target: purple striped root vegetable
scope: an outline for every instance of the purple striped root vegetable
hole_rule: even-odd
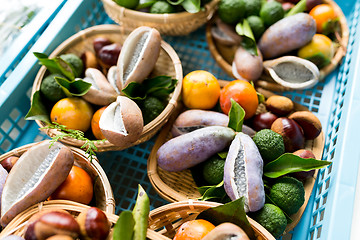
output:
[[[224,187],[227,194],[231,200],[235,200],[241,197],[245,196],[245,211],[256,211],[262,208],[265,202],[265,195],[264,186],[262,178],[263,172],[263,160],[253,140],[247,135],[242,133],[238,133],[232,142],[225,162],[224,171]]]
[[[167,171],[174,172],[181,171],[194,166],[206,160],[213,155],[228,147],[235,136],[235,132],[231,128],[220,126],[208,126],[179,136],[169,140],[160,147],[157,152],[157,161],[159,167]]]
[[[229,121],[229,117],[225,114],[213,111],[202,110],[196,109],[192,109],[183,112],[178,116],[173,125],[172,129],[172,133],[173,137],[174,137],[208,126],[222,126],[226,127]]]
[[[191,109],[183,112],[178,116],[173,125],[171,132],[173,137],[188,133],[201,128],[208,126],[222,126],[226,127],[228,125],[229,119],[228,115],[221,113],[213,111],[195,109]],[[256,132],[248,126],[244,125],[243,124],[243,128],[242,132],[252,137]]]

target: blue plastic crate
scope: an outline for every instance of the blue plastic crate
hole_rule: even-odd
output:
[[[41,35],[46,28],[60,10],[67,0],[52,0],[49,4],[38,11],[33,18],[21,31],[15,38],[11,46],[8,47],[0,57],[0,85],[9,77],[13,70],[14,70],[21,60]]]
[[[282,239],[350,239],[352,218],[357,219],[353,213],[354,207],[359,157],[355,130],[359,113],[359,98],[356,91],[360,82],[355,80],[359,77],[357,69],[360,65],[359,45],[360,33],[358,23],[359,17],[360,0],[354,1],[343,1],[337,0],[346,15],[350,29],[350,38],[347,54],[341,66],[328,76],[325,81],[318,84],[312,89],[284,93],[295,101],[306,106],[318,116],[322,123],[326,139],[323,159],[333,161],[333,165],[320,171],[310,200],[301,221],[293,231],[286,235]],[[45,135],[39,132],[38,127],[34,121],[28,122],[23,119],[30,106],[30,93],[32,84],[39,67],[37,61],[32,52],[44,52],[49,54],[63,41],[80,30],[94,25],[113,22],[104,12],[101,1],[97,0],[71,0],[66,3],[58,14],[25,56],[10,76],[0,88],[0,109],[4,114],[0,114],[0,154],[30,142],[45,139]],[[116,212],[133,208],[136,198],[137,184],[142,184],[150,196],[152,209],[167,203],[159,197],[149,182],[146,172],[147,159],[154,143],[154,138],[147,142],[123,151],[102,153],[98,155],[100,162],[108,176],[113,189],[117,205]],[[183,64],[184,75],[194,70],[201,69],[210,71],[219,79],[232,80],[218,66],[211,56],[205,38],[205,28],[203,27],[188,36],[182,37],[164,37],[176,50]]]

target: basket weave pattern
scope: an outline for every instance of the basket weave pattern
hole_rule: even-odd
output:
[[[218,0],[214,0],[204,6],[204,9],[196,13],[190,13],[186,12],[167,14],[156,14],[146,13],[129,9],[122,7],[117,4],[112,0],[102,0],[105,10],[109,17],[119,24],[127,28],[134,29],[140,26],[147,26],[156,28],[161,34],[176,36],[179,35],[186,35],[194,31],[201,26],[207,22],[212,16],[217,6]]]
[[[183,222],[194,219],[201,212],[211,207],[214,207],[220,204],[212,202],[188,201],[184,201],[165,205],[151,211],[149,215],[149,224],[147,234],[147,239],[154,240],[171,240],[177,229]],[[65,200],[52,200],[34,205],[18,215],[12,220],[0,234],[0,239],[8,235],[13,234],[19,236],[24,236],[26,225],[29,219],[35,214],[41,211],[54,210],[66,210],[76,218],[82,211],[86,210],[89,206]],[[269,232],[268,232],[260,225],[252,219],[248,218],[258,240],[275,240]],[[115,224],[119,216],[105,212],[109,221],[113,224]],[[111,232],[108,239],[112,239]]]
[[[127,148],[139,144],[148,140],[164,125],[174,109],[177,101],[180,95],[183,75],[181,63],[179,58],[174,50],[170,45],[163,41],[162,40],[160,55],[152,72],[152,76],[165,75],[170,76],[178,80],[178,82],[174,91],[170,96],[169,102],[161,114],[149,123],[144,126],[143,131],[139,139],[135,142],[125,147]],[[50,54],[49,59],[65,53],[73,53],[79,56],[86,50],[94,52],[93,45],[93,41],[95,38],[100,36],[105,37],[117,43],[123,43],[126,37],[131,31],[131,29],[122,27],[117,25],[98,25],[79,32],[68,39],[60,45]],[[98,152],[123,150],[124,148],[118,147],[107,141],[95,143]],[[39,71],[34,81],[32,93],[33,94],[40,89],[41,82],[48,72],[44,66],[42,66]],[[84,145],[84,141],[66,137],[60,141],[73,146],[80,147]],[[44,132],[51,137],[60,133],[55,129],[45,129]],[[36,121],[39,127],[45,127],[47,123],[37,120]]]

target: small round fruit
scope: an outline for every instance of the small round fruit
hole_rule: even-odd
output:
[[[207,221],[202,219],[197,219],[199,220],[194,220],[188,221],[184,223],[180,226],[173,239],[174,240],[200,240],[207,234],[216,227],[211,223]]]
[[[175,10],[174,6],[170,4],[166,1],[156,1],[151,7],[149,12],[155,14],[173,13],[175,12]]]
[[[251,118],[255,113],[257,109],[258,105],[258,99],[256,91],[252,85],[248,82],[244,80],[234,80],[225,85],[220,94],[220,106],[222,110],[225,114],[228,114],[231,107],[231,98],[239,104],[245,111],[245,119]]]
[[[101,131],[99,126],[99,122],[101,115],[106,108],[106,106],[104,106],[96,111],[93,116],[91,120],[91,128],[94,135],[96,139],[100,140],[105,139],[105,138]]]
[[[334,45],[330,38],[322,34],[315,34],[312,39],[309,43],[298,50],[298,56],[302,58],[306,59],[312,62],[318,66],[318,68],[321,68],[329,64],[334,55],[335,52]]]
[[[8,171],[6,172],[10,172],[11,168],[12,168],[19,158],[20,157],[13,156],[11,156],[7,158],[0,162],[4,169]]]
[[[274,121],[274,122],[271,127],[271,130],[275,132],[280,134],[283,138],[284,143],[286,152],[293,152],[304,147],[305,139],[302,128],[293,120],[285,117],[281,117]]]
[[[272,124],[278,117],[274,114],[270,112],[264,112],[266,113],[261,113],[255,116],[252,123],[252,126],[255,131],[259,131],[263,129],[270,129]]]
[[[216,185],[220,183],[223,179],[224,175],[224,170],[225,160],[220,158],[216,155],[206,161],[203,166],[202,173],[204,180],[210,185]]]
[[[61,184],[49,198],[50,200],[57,199],[61,199],[70,200],[81,203],[85,204],[89,204],[91,202],[93,195],[93,186],[92,179],[86,171],[79,167],[73,166],[68,176],[65,181]]]
[[[77,218],[77,222],[79,223],[80,229],[81,238],[87,240],[106,239],[109,234],[111,226],[105,213],[99,209],[95,207],[91,207],[81,212]]]
[[[96,38],[95,38],[93,42],[93,46],[95,51],[95,54],[98,55],[101,48],[107,45],[109,45],[113,43],[113,42],[108,39],[109,38],[102,37],[98,37]]]
[[[182,85],[182,98],[184,103],[186,107],[190,108],[205,109],[209,109],[213,108],[216,104],[219,98],[220,92],[220,86],[215,76],[208,72],[203,70],[198,70],[189,73],[184,77]]]
[[[54,210],[44,214],[40,216],[40,218],[36,220],[29,223],[26,229],[25,234],[25,240],[31,240],[36,239],[43,240],[55,235],[66,235],[71,237],[76,240],[80,232],[80,228],[78,224],[72,215],[67,212]]]
[[[53,74],[51,74],[44,78],[41,83],[40,87],[40,91],[43,96],[48,100],[53,103],[54,103],[60,100],[61,99],[66,97],[65,93],[63,91],[61,86],[56,82],[55,77],[63,78],[67,78],[64,75],[57,73]]]
[[[299,180],[304,180],[313,176],[315,172],[315,170],[312,170],[308,171],[303,171],[291,173],[291,176],[294,177]],[[316,159],[315,155],[309,150],[304,149],[300,149],[296,151],[293,154],[305,159],[310,158]]]
[[[292,100],[284,96],[275,95],[268,98],[265,103],[267,110],[279,116],[284,116],[288,114],[293,110],[294,106]]]
[[[121,6],[126,7],[124,8],[135,9],[139,4],[139,0],[115,0],[116,3]]]
[[[118,58],[121,51],[122,47],[120,44],[116,43],[114,43],[104,46],[99,50],[98,55],[99,63],[103,66],[107,68],[109,68],[117,64]]]
[[[51,121],[65,126],[70,129],[80,130],[86,132],[90,128],[90,124],[93,113],[93,109],[91,105],[86,101],[80,98],[74,97],[69,98],[64,98],[57,102],[53,107],[50,114]]]
[[[315,20],[317,28],[317,32],[319,33],[323,33],[322,32],[326,23],[337,18],[336,14],[332,6],[328,4],[322,4],[315,6],[309,13],[309,15]]]
[[[295,112],[289,116],[289,118],[295,120],[301,127],[303,129],[305,138],[308,139],[312,140],[314,139],[321,133],[322,129],[322,125],[320,121],[312,112],[308,111],[297,111],[299,112]]]

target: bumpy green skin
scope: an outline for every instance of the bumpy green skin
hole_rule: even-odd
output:
[[[204,163],[202,172],[204,180],[210,185],[216,185],[220,183],[223,179],[224,174],[224,170],[225,160],[220,158],[216,155],[212,157]]]
[[[302,183],[298,180],[292,177],[283,177],[279,179],[275,183],[271,188],[269,196],[274,203],[278,206],[286,213],[289,215],[296,213],[300,208],[303,204],[305,200],[305,191]]]
[[[281,3],[280,3],[276,1],[268,1],[270,2],[266,2],[261,8],[260,12],[260,16],[262,19],[265,25],[265,26],[269,27],[270,26],[284,17],[285,13],[282,7]]]
[[[61,99],[66,97],[65,93],[63,91],[61,86],[56,82],[55,77],[67,78],[61,74],[51,74],[42,80],[42,82],[40,86],[40,91],[45,98],[50,101],[54,103],[60,100]]]
[[[256,16],[249,16],[247,19],[248,22],[253,32],[254,36],[256,40],[259,39],[264,32],[265,31],[265,27],[263,21],[260,17]]]
[[[283,232],[284,232],[287,225],[287,221],[286,217],[280,208],[272,204],[265,204],[263,208],[260,210],[251,215],[251,217],[266,229],[276,238],[280,237]]]
[[[253,140],[257,146],[262,157],[264,161],[269,162],[274,160],[284,153],[285,152],[285,148],[282,136],[279,134],[269,129],[264,129],[258,132],[257,132],[253,138]]]
[[[221,0],[218,7],[218,13],[221,20],[226,23],[231,24],[235,24],[239,22],[244,16],[245,10],[245,4],[243,0]]]
[[[155,97],[151,97],[151,96],[147,98],[146,98],[142,104],[142,108],[141,108],[144,121],[144,125],[145,125],[150,122],[154,119],[159,115],[161,114],[165,107],[165,104],[157,98]]]
[[[159,14],[169,13],[173,13],[175,12],[175,8],[172,5],[165,1],[157,1],[152,5],[150,9],[150,13]]]
[[[82,61],[79,57],[74,54],[68,53],[70,54],[63,54],[59,57],[69,64],[72,65],[74,72],[74,74],[76,78],[81,76],[84,70],[84,66]]]
[[[261,7],[262,5],[261,0],[242,0],[245,4],[245,13],[246,17],[249,16],[258,16],[260,12]]]

